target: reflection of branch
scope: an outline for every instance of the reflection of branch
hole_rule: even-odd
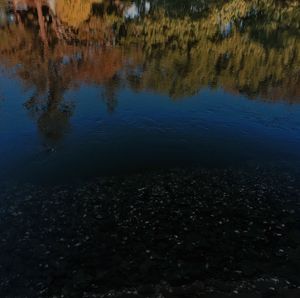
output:
[[[52,21],[52,28],[57,38],[58,39],[62,41],[71,41],[72,39],[72,34],[71,29],[63,25],[59,18],[53,13],[51,9],[49,9],[49,13],[51,17]]]
[[[50,9],[50,13],[52,20],[52,29],[53,29],[55,33],[57,38],[60,40],[64,39],[63,38],[63,25],[62,27],[58,19],[51,11]]]

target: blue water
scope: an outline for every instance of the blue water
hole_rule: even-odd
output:
[[[260,99],[253,100],[240,96],[229,94],[221,89],[214,90],[204,89],[194,96],[175,101],[169,97],[150,92],[134,92],[125,87],[117,92],[117,106],[113,112],[108,112],[107,107],[101,96],[101,86],[81,85],[79,89],[66,91],[65,96],[75,109],[59,139],[48,138],[40,132],[35,121],[23,106],[33,91],[25,92],[14,79],[2,74],[0,84],[3,98],[0,108],[0,159],[1,167],[0,176],[2,180],[12,179],[20,181],[64,183],[97,176],[130,173],[140,171],[194,166],[217,167],[242,165],[250,162],[259,164],[284,162],[297,163],[300,159],[300,105],[281,102],[266,102]]]
[[[119,1],[104,1],[95,5],[90,4],[90,10],[75,23],[55,9],[57,2],[39,2],[25,1],[22,6],[3,0],[0,9],[0,134],[0,182],[7,180],[40,183],[66,183],[95,177],[183,167],[242,167],[248,165],[283,165],[296,168],[300,165],[300,109],[299,86],[300,78],[299,27],[296,21],[298,5],[287,8],[279,5],[275,14],[274,7],[251,3],[244,14],[234,10],[229,14],[225,5],[202,1],[191,6],[167,1],[133,2],[122,5]],[[79,14],[72,5],[72,15]],[[218,23],[211,20],[222,17]],[[159,23],[162,13],[165,19]]]

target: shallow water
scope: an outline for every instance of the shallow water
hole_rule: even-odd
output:
[[[296,1],[250,0],[211,1],[195,0],[112,1],[104,0],[0,0],[0,297],[226,297],[299,297],[300,292],[300,167],[300,3]]]
[[[289,10],[285,6],[257,7],[250,1],[244,12],[233,6],[232,15],[226,15],[226,10],[232,3],[215,8],[214,4],[196,5],[192,11],[182,4],[151,2],[136,4],[88,4],[86,15],[73,17],[77,12],[76,3],[68,16],[57,3],[55,10],[44,2],[40,15],[37,5],[22,0],[15,9],[2,0],[1,12],[0,79],[0,179],[50,183],[64,183],[97,176],[179,167],[186,166],[224,167],[253,163],[257,164],[282,162],[295,165],[300,158],[300,48],[299,21],[294,22],[299,12],[299,5]],[[278,20],[275,9],[287,17]]]

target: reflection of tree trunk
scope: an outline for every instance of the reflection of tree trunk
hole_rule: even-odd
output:
[[[52,18],[52,25],[51,23],[52,28],[56,35],[56,36],[59,40],[63,40],[64,38],[63,34],[64,30],[64,29],[56,15],[50,10],[50,14]]]
[[[22,29],[24,29],[24,25],[22,21],[21,17],[18,11],[17,10],[17,4],[16,0],[13,0],[13,9],[14,15],[16,18],[18,26]]]
[[[44,44],[46,50],[47,48],[48,50],[48,42],[46,30],[45,25],[45,21],[43,15],[42,9],[42,5],[41,0],[35,0],[36,7],[37,9],[38,19],[40,30],[40,36]]]
[[[70,117],[72,116],[72,106],[67,104],[62,105],[63,97],[65,89],[65,83],[64,78],[60,74],[61,61],[48,61],[48,82],[49,80],[47,103],[45,109],[38,119],[38,123],[39,129],[42,134],[46,140],[51,141],[56,141],[60,140],[68,129]]]
[[[63,83],[63,78],[60,77],[59,73],[59,69],[61,61],[57,62],[51,61],[51,59],[48,63],[48,72],[49,76],[48,77],[49,81],[48,100],[48,110],[56,110],[59,104],[63,97],[64,90]]]

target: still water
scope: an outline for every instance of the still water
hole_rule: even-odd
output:
[[[300,182],[300,87],[300,2],[295,0],[135,0],[0,0],[0,297],[174,297],[237,297],[300,297]]]
[[[212,1],[138,1],[134,2],[106,1],[75,1],[66,9],[67,1],[0,1],[0,179],[44,183],[65,183],[93,177],[181,167],[224,167],[249,164],[283,164],[297,166],[300,158],[300,3],[291,6],[271,1],[229,1],[225,3]]]

